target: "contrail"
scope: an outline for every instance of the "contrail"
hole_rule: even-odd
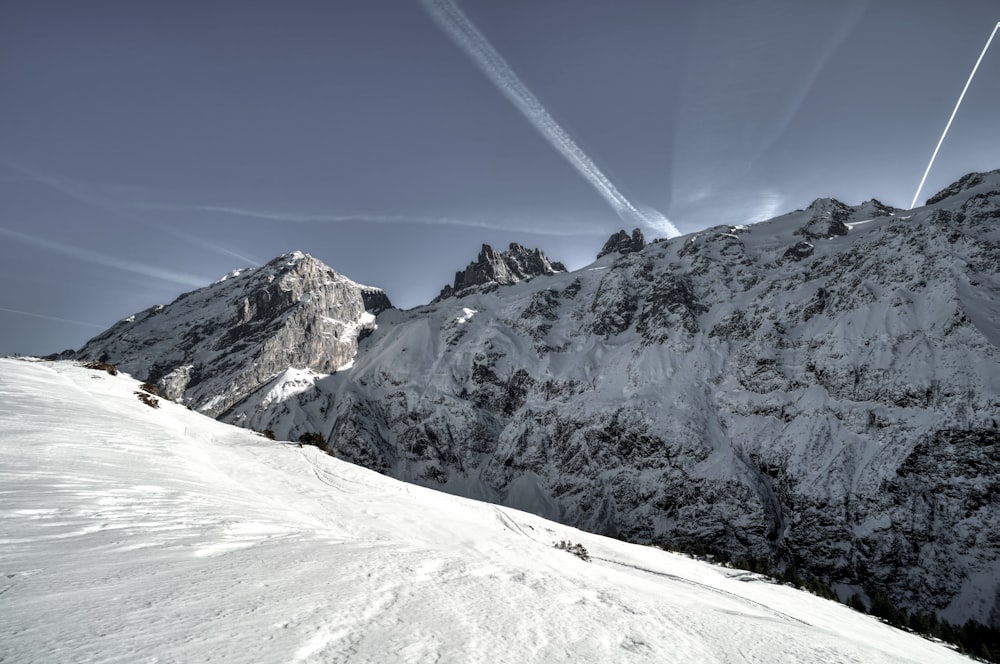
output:
[[[161,230],[182,240],[215,252],[238,259],[254,267],[260,267],[261,263],[251,258],[245,256],[220,245],[214,244],[196,236],[174,229],[167,227],[161,227]]]
[[[198,276],[150,266],[109,256],[80,247],[73,246],[22,233],[6,228],[0,227],[0,235],[8,237],[25,244],[46,250],[63,254],[79,260],[132,273],[163,280],[186,286],[201,287],[207,285],[209,281]]]
[[[963,100],[966,93],[992,41],[1000,28],[1000,21],[994,27],[972,70],[947,123],[941,136],[936,146],[911,203],[911,209],[915,207],[921,191],[938,153]]]
[[[825,67],[842,46],[850,34],[862,20],[871,0],[864,0],[860,2],[848,5],[844,17],[832,32],[829,38],[819,44],[817,50],[818,54],[805,76],[803,84],[799,87],[769,132],[764,135],[761,148],[758,155],[754,156],[746,170],[749,171],[756,162],[779,141],[795,118]]]
[[[624,223],[638,223],[671,237],[681,235],[678,230],[663,214],[648,208],[639,208],[625,197],[561,127],[520,79],[489,41],[451,0],[421,0],[424,9],[453,42],[462,49],[499,90],[532,124],[581,174],[611,206]]]
[[[528,234],[558,236],[600,235],[605,232],[597,223],[579,224],[570,229],[541,229],[527,220],[504,223],[465,218],[435,217],[404,215],[385,215],[364,213],[356,214],[330,214],[322,213],[314,214],[275,210],[261,210],[227,206],[195,205],[191,206],[145,206],[144,209],[154,209],[216,213],[287,223],[334,223],[361,222],[383,224],[414,224],[470,227],[506,231],[514,230]]]
[[[105,330],[107,326],[104,326],[88,322],[80,321],[58,317],[34,313],[12,309],[0,307],[0,311],[30,317],[72,324]]]
[[[143,188],[115,186],[111,187],[64,178],[51,177],[0,155],[0,164],[20,173],[19,177],[1,177],[0,181],[24,181],[45,185],[72,199],[113,215],[130,223],[138,222],[164,233],[168,233],[188,242],[216,252],[258,265],[258,263],[226,248],[177,231],[172,228],[153,222],[138,219],[133,215],[123,213],[120,208],[125,207],[133,209],[154,209],[156,207],[125,202],[95,192],[101,189],[114,189],[144,192]]]

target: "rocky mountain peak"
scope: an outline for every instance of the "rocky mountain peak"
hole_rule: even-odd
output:
[[[162,394],[216,417],[289,367],[313,370],[320,374],[330,374],[352,363],[360,335],[374,328],[375,314],[392,306],[383,290],[355,283],[308,254],[293,252],[281,255],[259,268],[235,270],[208,286],[182,295],[169,305],[157,305],[127,318],[68,356],[75,359],[108,361],[137,377],[158,384]]]
[[[796,234],[803,236],[808,240],[819,239],[829,237],[847,235],[849,228],[846,223],[849,219],[852,211],[851,207],[833,198],[821,198],[814,201],[807,209],[811,214],[806,224],[796,231]]]
[[[474,287],[490,283],[501,285],[508,285],[542,275],[547,275],[566,271],[565,265],[557,261],[550,261],[539,248],[530,249],[516,243],[511,243],[506,251],[497,252],[489,244],[483,244],[476,261],[471,262],[463,271],[456,272],[454,284],[450,286],[446,285],[434,301],[438,301]]]
[[[898,210],[895,208],[886,205],[880,201],[874,198],[864,202],[855,209],[858,211],[862,211],[871,215],[871,217],[881,217],[894,215]]]
[[[278,281],[284,288],[300,297],[311,290],[322,289],[334,283],[343,283],[351,290],[356,289],[360,294],[365,312],[375,315],[392,307],[390,300],[382,289],[360,284],[337,272],[321,261],[310,255],[299,251],[294,251],[273,259],[265,267],[274,267],[281,276]]]
[[[992,183],[997,186],[1000,186],[1000,169],[984,173],[978,172],[968,173],[952,184],[926,200],[925,205],[934,205],[943,201],[946,199],[979,187],[985,183]]]
[[[636,228],[632,232],[631,236],[623,229],[611,235],[597,256],[598,259],[608,254],[616,252],[622,254],[637,252],[641,250],[645,247],[645,239],[640,229]]]

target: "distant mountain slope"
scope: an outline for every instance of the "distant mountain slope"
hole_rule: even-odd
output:
[[[60,363],[35,363],[0,359],[0,563],[0,607],[5,622],[0,654],[2,661],[433,662],[731,662],[969,662],[944,646],[889,627],[838,604],[740,572],[581,532],[528,514],[409,486],[329,457],[314,448],[275,443],[164,401],[155,411],[136,400],[137,381]],[[588,549],[590,563],[552,546],[563,539]]]
[[[488,279],[421,308],[379,313],[375,331],[360,344],[351,369],[334,373],[275,354],[246,381],[238,365],[215,364],[209,387],[188,386],[185,398],[230,422],[294,439],[306,432],[319,432],[338,456],[402,479],[526,510],[598,532],[794,566],[831,582],[844,595],[883,587],[908,610],[933,612],[955,624],[973,619],[1000,627],[1000,186],[1000,171],[968,176],[931,199],[934,204],[904,213],[873,200],[854,207],[831,199],[754,226],[721,226],[672,240],[647,243],[640,235],[613,235],[595,263],[575,272],[546,274],[504,285]],[[142,377],[144,365],[110,351],[108,358]],[[123,336],[112,329],[99,347]]]

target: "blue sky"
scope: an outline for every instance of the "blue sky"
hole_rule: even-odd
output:
[[[399,307],[425,303],[487,243],[502,247],[513,241],[543,248],[550,257],[578,268],[591,260],[611,232],[640,224],[649,236],[665,231],[664,217],[684,234],[711,225],[765,219],[830,195],[853,205],[871,197],[906,208],[973,64],[1000,15],[996,2],[734,0],[711,2],[592,1],[320,2],[57,2],[0,1],[0,293],[0,353],[42,354],[76,346],[124,316],[213,280],[234,268],[257,264],[295,248],[312,254],[359,282],[383,287]],[[924,188],[922,200],[968,171],[1000,168],[1000,45],[985,57]],[[434,13],[456,7],[488,44],[487,57],[464,47]],[[626,203],[616,204],[598,182],[608,182]],[[552,122],[578,153],[553,138]],[[487,71],[499,56],[505,75]],[[601,178],[579,164],[581,153]],[[522,86],[511,94],[509,74]],[[623,204],[642,212],[622,215]]]

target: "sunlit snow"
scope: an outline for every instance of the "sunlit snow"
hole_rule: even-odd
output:
[[[308,368],[298,368],[290,367],[277,376],[267,387],[266,392],[260,401],[260,407],[264,408],[273,403],[280,403],[295,395],[313,388],[317,380],[324,378],[328,375],[320,373]]]
[[[840,605],[744,573],[581,532],[528,514],[407,485],[328,457],[317,448],[270,441],[164,401],[154,410],[136,400],[137,381],[70,365],[0,359],[0,613],[5,621],[0,653],[2,661],[445,662],[929,662],[968,661],[941,645],[893,629]],[[585,545],[593,559],[588,563],[552,545],[562,539]]]

